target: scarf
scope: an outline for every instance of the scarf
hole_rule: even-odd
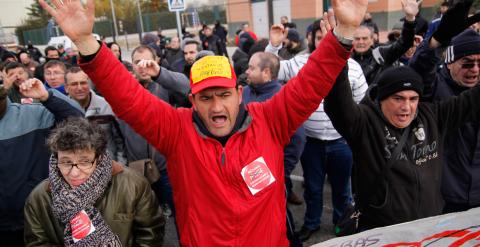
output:
[[[103,195],[112,177],[112,161],[109,155],[106,153],[97,157],[97,165],[94,171],[86,182],[77,187],[72,189],[68,183],[64,180],[58,167],[58,160],[52,155],[50,159],[49,172],[49,180],[51,184],[52,192],[52,210],[54,217],[58,219],[65,225],[64,236],[64,242],[65,246],[79,247],[94,246],[109,246],[113,247],[122,245],[117,235],[112,232],[110,228],[104,220],[99,212],[94,206],[95,202]],[[70,221],[82,211],[86,213],[95,228],[94,232],[74,243],[72,235],[72,228]]]

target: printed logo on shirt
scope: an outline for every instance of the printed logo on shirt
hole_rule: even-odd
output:
[[[275,182],[275,179],[262,156],[254,161],[246,166],[242,169],[241,174],[247,186],[252,194],[253,195],[261,191],[274,182]]]
[[[70,223],[72,231],[72,237],[75,243],[81,240],[89,235],[95,231],[95,228],[92,223],[89,217],[85,211],[86,210],[81,210],[70,222]]]

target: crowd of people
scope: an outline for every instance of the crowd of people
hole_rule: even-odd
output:
[[[73,47],[47,46],[42,52],[31,44],[13,51],[0,49],[0,235],[7,246],[163,246],[166,217],[173,216],[180,246],[302,246],[321,226],[325,181],[329,182],[332,190],[333,224],[338,224],[350,206],[361,212],[357,232],[447,213],[463,211],[480,206],[480,140],[480,106],[476,101],[480,96],[480,15],[472,9],[472,0],[442,2],[439,13],[429,23],[420,14],[420,0],[401,0],[403,16],[390,32],[386,42],[381,42],[379,28],[367,10],[368,0],[332,1],[333,8],[308,27],[304,36],[286,16],[270,28],[269,39],[259,38],[246,23],[235,34],[236,51],[230,58],[227,51],[227,29],[219,22],[203,26],[198,35],[187,33],[169,38],[158,32],[145,34],[140,45],[131,51],[131,58],[125,60],[120,44],[99,42],[92,36],[94,1],[39,1],[42,7],[53,16],[61,29],[74,43]],[[300,163],[304,179],[304,195],[295,194],[290,174]],[[304,219],[294,218],[288,209],[306,203]],[[133,163],[145,162],[144,170],[133,169]],[[295,229],[295,222],[302,222],[302,229]]]

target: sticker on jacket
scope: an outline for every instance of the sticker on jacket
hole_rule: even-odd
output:
[[[81,210],[70,222],[70,223],[72,231],[72,236],[74,243],[75,243],[81,240],[89,235],[95,231],[95,228],[85,210]]]
[[[246,166],[242,169],[241,174],[247,186],[252,194],[253,195],[261,191],[268,186],[274,182],[275,182],[275,179],[262,156]]]

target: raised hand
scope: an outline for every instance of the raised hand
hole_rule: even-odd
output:
[[[160,71],[160,67],[156,61],[152,60],[140,60],[137,64],[138,67],[151,77],[155,77],[159,75]]]
[[[417,0],[401,0],[402,7],[405,14],[406,20],[411,22],[415,20],[415,16],[418,14],[419,10],[419,6],[423,1],[424,0],[419,0],[417,3]]]
[[[367,10],[368,0],[332,0],[333,11],[334,11],[336,17],[337,25],[335,29],[336,33],[341,36],[346,38],[353,39],[353,34],[355,30],[361,23]]]
[[[42,101],[42,102],[47,100],[49,96],[49,94],[45,87],[41,81],[35,78],[31,79],[29,79],[24,82],[19,86],[20,91],[24,97],[36,99]]]
[[[275,24],[274,26],[273,24],[270,30],[270,43],[275,47],[277,47],[281,45],[283,40],[284,40],[284,33],[285,31],[283,25],[281,25]]]
[[[87,0],[85,5],[81,4],[81,0],[51,0],[53,6],[51,6],[44,0],[39,0],[39,4],[53,17],[65,34],[67,36],[76,44],[81,54],[88,55],[95,53],[98,49],[99,45],[92,35],[92,33],[94,22],[94,13],[95,9],[94,0]]]

